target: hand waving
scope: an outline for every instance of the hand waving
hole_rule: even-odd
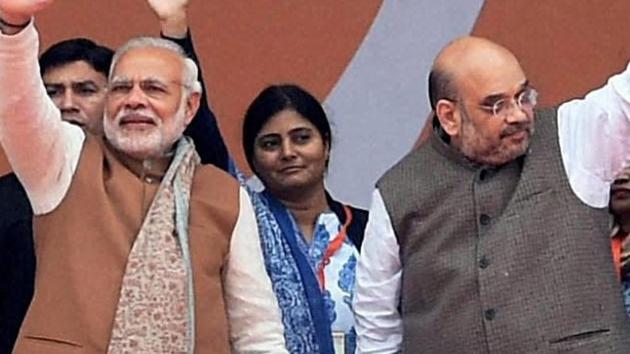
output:
[[[26,22],[36,13],[50,5],[55,0],[0,0],[0,17],[6,22],[13,24],[21,24]]]
[[[148,4],[160,21],[161,32],[168,37],[179,38],[183,38],[186,34],[188,28],[187,15],[187,11],[190,0],[145,0]]]
[[[188,0],[146,0],[148,4],[156,15],[160,21],[164,21],[174,17],[180,16],[185,13],[187,8],[190,1]]]

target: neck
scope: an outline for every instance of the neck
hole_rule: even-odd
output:
[[[280,201],[292,214],[296,220],[299,227],[306,240],[310,242],[313,237],[315,224],[319,215],[328,209],[324,186],[322,183],[312,188],[304,189],[303,188],[296,192],[290,193],[273,193]]]
[[[129,169],[132,173],[141,178],[150,177],[160,181],[170,165],[174,154],[174,150],[171,150],[161,156],[153,157],[146,156],[144,157],[137,157],[119,150],[113,147],[112,150],[119,161]]]

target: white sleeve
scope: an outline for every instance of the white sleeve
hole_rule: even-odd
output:
[[[402,321],[398,308],[400,300],[400,293],[402,269],[399,254],[399,246],[391,222],[378,188],[373,193],[372,202],[356,273],[356,288],[354,298],[355,324],[357,335],[357,354],[376,353],[395,353],[400,350],[402,339]]]
[[[630,137],[630,64],[623,73],[612,76],[604,86],[587,94],[583,99],[572,100],[561,105],[558,110],[558,133],[563,162],[570,184],[575,194],[585,203],[593,207],[604,207],[608,206],[610,184],[623,168],[630,166],[630,146],[628,142]]]
[[[278,304],[272,289],[272,285],[265,269],[262,251],[254,212],[248,195],[244,188],[240,187],[239,214],[232,236],[228,261],[225,271],[225,296],[230,329],[231,344],[233,353],[287,353],[284,338],[284,329]]]
[[[81,129],[61,121],[60,113],[47,95],[39,73],[39,67],[37,58],[38,48],[38,35],[32,22],[26,28],[16,35],[0,35],[0,143],[13,170],[19,178],[27,193],[35,214],[43,214],[52,210],[61,202],[69,187],[77,165],[85,136]]]

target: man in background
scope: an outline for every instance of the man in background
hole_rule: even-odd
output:
[[[46,50],[39,58],[40,71],[47,92],[61,113],[62,119],[82,127],[94,134],[102,134],[102,121],[108,72],[114,51],[82,37],[63,41],[55,44]],[[30,303],[33,293],[35,266],[32,231],[32,210],[25,191],[15,175],[11,173],[0,178],[0,270],[0,333],[0,353],[11,352],[21,324]]]
[[[107,78],[113,54],[112,50],[85,38],[76,38],[59,42],[51,46],[39,57],[40,71],[47,93],[61,113],[62,119],[79,126],[94,135],[103,135],[103,114],[107,84]],[[33,247],[32,210],[26,194],[14,173],[0,177],[0,320],[0,353],[11,352],[21,324],[32,298],[35,269],[35,255]],[[185,133],[194,138],[202,163],[209,163],[227,171],[229,166],[227,150],[222,139],[214,116],[207,103],[207,96],[204,89],[199,110]],[[159,20],[162,36],[180,45],[193,60],[198,63],[188,28],[186,17],[182,17],[179,8],[187,8],[187,1],[174,1],[168,2],[150,0],[146,2]],[[199,77],[203,87],[203,79],[200,72]]]

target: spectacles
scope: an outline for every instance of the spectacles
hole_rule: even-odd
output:
[[[137,82],[132,80],[124,79],[113,79],[108,86],[108,90],[111,95],[126,95],[130,93],[136,82],[143,93],[149,97],[158,98],[169,95],[171,92],[168,84],[157,79],[145,79]],[[171,81],[171,83],[187,88],[187,85],[176,81]]]
[[[486,105],[481,105],[481,108],[493,114],[494,118],[504,118],[513,112],[513,108],[515,107],[520,110],[532,110],[536,106],[537,102],[538,92],[533,88],[527,88],[519,94],[516,99],[508,98],[502,98],[495,102],[492,106]]]
[[[503,118],[507,116],[511,113],[514,106],[520,110],[531,110],[536,106],[537,102],[538,92],[533,88],[529,87],[520,93],[515,99],[507,98],[502,98],[498,100],[491,105],[479,105],[482,109],[492,114],[494,118]],[[458,102],[458,99],[446,98],[442,98],[452,102]]]

